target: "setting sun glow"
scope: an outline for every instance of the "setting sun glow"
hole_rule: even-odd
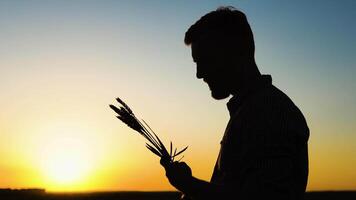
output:
[[[48,153],[48,157],[44,161],[44,171],[53,182],[60,184],[67,184],[80,181],[80,179],[86,176],[88,171],[89,166],[88,164],[88,160],[84,154],[84,152],[80,152],[80,150],[78,150],[73,146],[68,148],[62,149],[54,149],[52,153]]]
[[[52,189],[59,190],[66,190],[70,188],[77,187],[87,180],[88,176],[92,173],[94,167],[91,159],[92,151],[87,144],[87,140],[82,135],[86,135],[79,130],[66,127],[55,127],[51,129],[58,129],[51,131],[50,137],[43,136],[43,146],[39,147],[40,152],[39,165],[40,163],[41,172],[48,185],[50,185]]]

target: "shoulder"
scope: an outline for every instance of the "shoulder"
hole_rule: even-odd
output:
[[[266,131],[275,133],[280,132],[287,132],[296,134],[301,136],[304,138],[309,138],[309,130],[305,118],[303,114],[300,110],[288,96],[283,92],[279,89],[273,85],[262,90],[257,94],[248,102],[248,109],[246,109],[246,121],[250,128],[254,130],[259,129],[259,131]]]
[[[286,115],[289,117],[297,116],[302,117],[303,115],[301,111],[287,95],[279,89],[273,85],[262,90],[256,94],[248,103],[247,101],[249,110],[254,112],[255,117],[261,114],[261,117],[276,116]]]

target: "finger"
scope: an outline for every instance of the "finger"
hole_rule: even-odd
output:
[[[166,176],[170,178],[174,176],[178,173],[180,173],[181,169],[182,168],[180,163],[176,161],[174,162],[170,162],[168,166],[164,169],[166,169]]]
[[[184,162],[179,163],[182,165],[180,166],[186,167],[190,167]]]
[[[192,173],[191,169],[185,162],[181,162],[180,165],[180,170],[187,174],[188,175],[190,175],[191,177]]]
[[[170,159],[164,158],[166,157],[162,157],[161,156],[160,163],[164,168],[169,168],[171,164],[169,160]]]
[[[172,164],[172,168],[177,169],[181,168],[181,164],[177,162],[173,163]]]

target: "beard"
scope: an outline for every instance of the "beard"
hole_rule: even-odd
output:
[[[230,96],[230,94],[225,92],[218,92],[212,91],[211,94],[213,98],[217,100],[221,100],[226,98]]]
[[[213,87],[209,86],[209,87],[211,91],[211,95],[214,99],[219,100],[225,99],[226,98],[230,96],[230,92],[228,91],[226,87]]]
[[[205,80],[203,81],[206,82],[211,92],[211,95],[213,99],[220,100],[224,99],[230,96],[231,93],[230,88],[232,84],[227,80],[226,79],[217,77],[218,78]]]

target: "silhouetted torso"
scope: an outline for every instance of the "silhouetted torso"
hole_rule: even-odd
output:
[[[221,147],[218,159],[216,163],[213,175],[210,182],[222,185],[230,191],[229,195],[235,196],[239,199],[302,199],[306,188],[308,173],[308,156],[307,143],[309,136],[309,130],[303,115],[300,111],[288,97],[276,87],[272,85],[272,78],[268,75],[263,75],[258,84],[241,94],[232,98],[227,104],[230,114],[230,120],[228,124],[221,143]]]

